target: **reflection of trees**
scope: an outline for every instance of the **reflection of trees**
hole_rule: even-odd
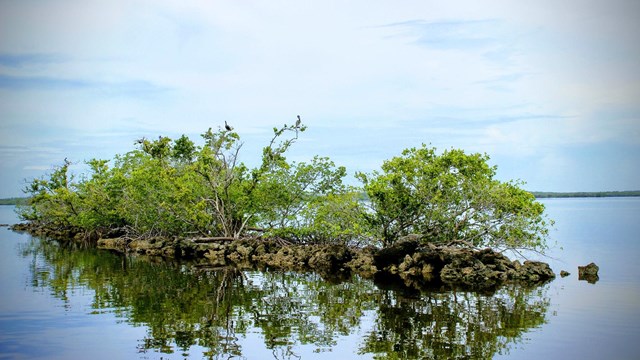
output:
[[[139,351],[155,350],[170,353],[178,349],[186,354],[192,345],[199,345],[209,349],[207,354],[211,359],[223,355],[242,355],[236,334],[245,332],[250,324],[242,309],[249,308],[255,293],[244,291],[242,271],[232,269],[225,269],[214,272],[195,272],[178,264],[164,262],[156,263],[95,250],[68,249],[51,242],[35,240],[23,249],[23,255],[32,257],[32,286],[37,287],[50,287],[53,295],[66,301],[68,292],[84,286],[94,291],[93,307],[95,312],[110,310],[125,318],[134,325],[146,325],[148,329],[147,337],[140,342]]]
[[[361,353],[374,353],[381,357],[393,359],[400,358],[459,358],[486,359],[501,351],[508,351],[509,343],[518,342],[526,330],[545,324],[546,312],[550,302],[544,297],[545,289],[532,290],[516,286],[503,288],[491,296],[487,296],[466,292],[433,293],[419,298],[404,298],[396,293],[388,292],[382,295],[380,299],[375,327],[367,336],[361,349]]]
[[[467,292],[425,293],[406,296],[400,291],[380,290],[369,281],[356,278],[340,283],[328,283],[315,274],[260,272],[245,272],[230,268],[206,270],[164,261],[155,262],[89,249],[69,249],[51,242],[34,240],[23,249],[23,255],[33,257],[31,286],[40,289],[49,289],[55,297],[67,301],[70,292],[87,287],[95,292],[92,305],[95,312],[113,311],[134,325],[145,325],[148,329],[147,336],[139,342],[139,351],[153,350],[168,353],[178,351],[187,355],[194,345],[206,349],[202,356],[213,359],[239,357],[250,354],[252,349],[243,349],[243,338],[250,333],[259,333],[264,340],[264,346],[278,359],[298,359],[300,345],[312,345],[318,352],[331,350],[340,336],[351,336],[359,329],[369,332],[361,338],[360,351],[384,358],[489,358],[498,352],[508,350],[509,344],[519,341],[525,331],[544,323],[549,302],[545,297],[546,288],[528,289],[514,286],[501,289],[491,297]],[[375,313],[373,325],[362,322]]]
[[[262,283],[255,285],[262,295],[252,304],[255,315],[254,326],[261,328],[265,338],[266,348],[274,350],[279,347],[289,347],[296,344],[313,344],[318,350],[329,349],[336,344],[336,337],[340,335],[349,335],[351,331],[359,326],[364,310],[372,308],[375,303],[375,292],[372,284],[359,279],[332,285],[322,281],[318,275],[311,274],[265,273],[260,275]],[[291,353],[287,358],[295,358],[295,354]]]

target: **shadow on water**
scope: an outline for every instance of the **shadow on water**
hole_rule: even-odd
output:
[[[514,285],[500,288],[494,294],[481,294],[463,291],[421,291],[403,288],[395,289],[377,286],[371,281],[355,277],[343,282],[326,281],[316,274],[246,271],[233,268],[204,269],[184,264],[129,257],[93,249],[71,249],[55,242],[33,239],[20,249],[21,255],[31,259],[30,283],[33,288],[49,289],[53,296],[66,302],[77,287],[93,291],[92,313],[112,312],[131,325],[143,325],[148,329],[145,338],[139,341],[138,352],[180,353],[184,356],[212,358],[244,357],[256,352],[255,346],[260,346],[276,358],[300,359],[299,346],[311,345],[316,353],[327,352],[329,356],[352,357],[356,354],[341,354],[336,346],[342,338],[357,343],[357,352],[367,357],[388,358],[490,358],[495,354],[508,352],[511,346],[522,341],[526,332],[545,323],[550,302],[546,286],[530,289]],[[262,344],[251,343],[245,340],[250,334],[259,334]]]

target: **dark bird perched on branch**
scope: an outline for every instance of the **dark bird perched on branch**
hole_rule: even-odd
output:
[[[229,125],[227,123],[225,119],[225,129],[228,131],[230,131],[234,129]]]
[[[296,127],[299,127],[301,123],[301,119],[300,115],[297,115],[297,120],[295,124]]]

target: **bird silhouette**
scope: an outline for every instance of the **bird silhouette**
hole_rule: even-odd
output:
[[[234,129],[229,125],[227,123],[225,119],[225,129],[228,131],[230,131]]]
[[[297,115],[297,120],[295,124],[296,127],[299,127],[301,123],[301,119],[300,115]]]

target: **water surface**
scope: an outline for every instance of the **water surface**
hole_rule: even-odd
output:
[[[543,199],[551,218],[556,219],[556,231],[552,232],[552,237],[562,249],[553,249],[550,253],[553,259],[546,258],[556,273],[564,269],[572,274],[566,278],[558,278],[550,284],[548,295],[551,301],[549,322],[542,327],[528,334],[528,344],[510,353],[512,358],[535,359],[545,358],[550,359],[637,359],[640,353],[640,277],[640,198],[636,197],[609,198]],[[598,282],[594,284],[577,280],[577,266],[587,264],[594,261],[600,268]]]
[[[492,295],[463,292],[431,292],[405,288],[398,284],[381,286],[356,277],[340,282],[309,274],[195,268],[187,264],[124,256],[94,249],[71,248],[0,228],[0,359],[29,358],[99,359],[128,358],[136,359],[229,358],[263,359],[396,358],[486,358],[563,359],[567,358],[598,359],[604,358],[633,359],[640,350],[640,266],[637,261],[640,205],[639,198],[609,198],[605,199],[545,199],[549,214],[557,222],[553,237],[564,250],[554,249],[547,260],[555,271],[568,270],[572,275],[532,289],[508,285]],[[592,261],[600,266],[600,280],[593,285],[577,279],[577,267]],[[1,206],[0,223],[16,222],[12,207]]]

